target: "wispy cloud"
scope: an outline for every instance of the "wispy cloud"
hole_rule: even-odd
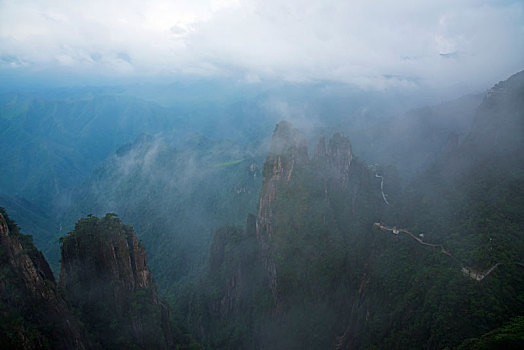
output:
[[[190,74],[235,76],[250,82],[257,82],[266,78],[299,81],[322,80],[340,81],[373,88],[420,85],[437,86],[460,84],[488,84],[524,68],[524,4],[520,1],[385,0],[380,2],[329,0],[325,1],[299,0],[278,1],[274,0],[205,0],[183,1],[96,0],[86,1],[44,0],[0,1],[0,69],[42,69],[67,68],[91,74],[150,76],[164,74]]]

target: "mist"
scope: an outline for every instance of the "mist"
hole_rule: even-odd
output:
[[[4,271],[0,288],[0,319],[0,348],[53,346],[66,349],[70,338],[88,350],[105,347],[235,349],[384,349],[447,348],[451,349],[520,348],[523,341],[524,190],[524,4],[520,1],[324,1],[270,0],[124,1],[0,0],[0,271]],[[42,305],[56,311],[55,320],[71,320],[72,328],[47,322]]]
[[[346,83],[366,89],[417,88],[468,90],[480,89],[517,71],[524,58],[523,30],[524,10],[520,1],[433,1],[422,4],[412,1],[383,1],[379,5],[361,1],[345,2],[335,1],[319,4],[315,2],[293,1],[284,5],[277,1],[205,0],[188,3],[181,1],[114,1],[95,1],[85,4],[56,1],[1,1],[0,6],[0,67],[3,73],[26,75],[38,75],[64,82],[70,76],[73,83],[133,79],[137,80],[180,75],[192,75],[208,77],[227,77],[253,84],[268,80],[281,80],[299,82],[332,81]]]

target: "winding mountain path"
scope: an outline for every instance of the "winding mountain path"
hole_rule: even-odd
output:
[[[375,177],[381,179],[381,191],[384,202],[388,205],[389,205],[389,201],[388,203],[385,193],[384,195],[383,186],[384,180],[383,176],[379,175],[375,173]]]
[[[395,227],[390,227],[386,226],[380,223],[374,223],[374,226],[378,228],[383,231],[390,231],[394,234],[397,235],[402,232],[408,235],[420,244],[427,246],[440,248],[442,253],[452,258],[455,262],[461,266],[461,271],[465,276],[480,282],[490,274],[497,268],[503,264],[502,262],[498,262],[489,269],[483,272],[481,272],[466,266],[458,259],[446,250],[443,245],[424,242],[422,239],[416,236],[408,230],[404,229],[399,229]],[[524,264],[517,262],[513,263],[524,268]]]

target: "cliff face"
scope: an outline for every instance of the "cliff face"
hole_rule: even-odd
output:
[[[282,121],[275,128],[272,139],[269,152],[264,165],[263,176],[263,180],[256,221],[256,236],[260,245],[260,257],[265,268],[266,266],[268,282],[276,304],[277,297],[277,280],[275,263],[271,255],[270,241],[275,233],[274,220],[274,203],[276,199],[277,193],[281,187],[292,180],[294,171],[299,171],[309,163],[307,143],[298,130],[294,129],[290,123]]]
[[[307,165],[309,161],[308,156],[307,143],[300,133],[287,122],[283,121],[276,126],[272,139],[269,153],[264,164],[263,177],[263,181],[259,203],[256,227],[257,236],[262,246],[267,245],[267,240],[271,238],[273,231],[272,223],[273,213],[273,206],[278,188],[291,180],[295,169],[302,168]]]
[[[64,349],[88,349],[92,347],[84,329],[69,308],[58,292],[53,275],[42,253],[35,248],[30,236],[20,234],[17,226],[9,220],[4,211],[0,208],[0,312],[0,348],[39,349],[45,348]]]
[[[329,141],[327,157],[332,170],[339,182],[339,186],[343,187],[347,185],[347,181],[349,178],[350,167],[352,162],[353,156],[351,150],[351,146],[348,138],[345,137],[339,133],[335,133]]]
[[[491,89],[487,93],[477,111],[470,134],[464,145],[473,148],[484,153],[496,152],[498,154],[505,154],[517,150],[521,151],[524,145],[524,71],[522,71],[497,84]]]
[[[92,332],[105,348],[119,348],[132,345],[142,348],[152,348],[161,349],[170,348],[173,344],[173,337],[171,333],[167,309],[159,302],[156,289],[148,266],[144,248],[139,243],[131,227],[122,225],[116,215],[108,214],[102,219],[94,217],[79,220],[74,231],[62,239],[62,261],[60,275],[60,286],[67,300],[74,306],[80,309],[83,321],[90,326]]]
[[[268,295],[261,267],[258,262],[259,250],[258,244],[255,234],[255,219],[254,215],[248,215],[246,231],[229,225],[218,229],[215,235],[211,249],[208,271],[205,282],[200,289],[205,292],[200,296],[204,310],[198,310],[194,307],[187,312],[194,315],[195,311],[199,316],[191,319],[198,322],[193,325],[200,338],[205,340],[210,348],[232,348],[245,349],[253,347],[251,334],[253,330],[253,313],[255,309],[266,307],[271,310],[271,305],[265,305],[260,298],[254,296],[261,291],[266,295]],[[242,332],[230,332],[235,327],[239,327]],[[203,319],[207,322],[201,323]]]
[[[192,267],[200,264],[205,255],[203,247],[208,247],[211,238],[210,231],[223,225],[226,217],[229,224],[242,225],[248,213],[256,212],[261,181],[262,157],[252,155],[250,150],[226,140],[212,140],[195,135],[184,141],[184,147],[178,150],[159,137],[149,138],[144,137],[131,144],[123,146],[98,169],[89,180],[74,196],[75,210],[64,222],[64,227],[73,226],[79,217],[89,211],[96,215],[108,212],[118,213],[122,221],[133,226],[147,248],[149,268],[163,277],[155,280],[160,294],[175,292],[179,280],[184,279],[192,272]]]
[[[459,144],[458,134],[451,134],[445,144],[439,142],[440,159],[421,173],[403,191],[394,167],[369,166],[353,156],[349,140],[340,134],[319,141],[310,160],[304,138],[287,122],[277,124],[263,171],[263,181],[254,231],[255,249],[245,250],[241,242],[251,237],[237,229],[226,228],[216,233],[211,252],[209,274],[199,286],[199,303],[191,299],[191,309],[196,304],[201,307],[191,318],[195,329],[204,330],[203,339],[212,348],[300,349],[421,348],[455,348],[466,338],[479,336],[500,325],[505,318],[516,316],[522,308],[522,264],[524,248],[522,237],[524,198],[522,148],[524,116],[523,93],[524,77],[523,72],[493,89],[480,106],[470,134]],[[464,263],[484,271],[499,267],[479,284],[465,277],[459,266]],[[407,229],[386,231],[372,229],[374,222],[385,222]]]
[[[280,122],[275,129],[263,172],[263,179],[257,215],[248,218],[245,230],[229,226],[223,227],[216,232],[210,253],[208,272],[189,299],[188,323],[201,340],[211,348],[248,349],[330,348],[336,336],[344,332],[351,319],[361,319],[362,309],[358,304],[359,295],[364,288],[360,280],[362,267],[347,258],[355,255],[364,260],[369,251],[369,240],[366,236],[378,210],[383,206],[379,182],[365,165],[353,156],[349,140],[341,134],[335,134],[327,141],[321,137],[310,160],[308,153],[308,145],[300,132],[287,122]]]
[[[225,319],[246,309],[241,306],[242,293],[248,279],[248,268],[249,260],[245,257],[249,257],[249,253],[245,251],[245,244],[246,238],[242,230],[232,227],[222,227],[216,232],[211,249],[209,271],[209,277],[216,280],[222,291],[220,299],[217,299],[211,306],[211,310],[216,313],[218,318]]]
[[[497,168],[503,171],[509,171],[508,175],[522,174],[524,170],[524,125],[524,70],[514,75],[508,79],[497,84],[487,92],[477,110],[469,134],[460,145],[456,146],[454,152],[444,153],[436,167],[432,171],[437,173],[445,181],[460,181],[460,178],[474,176],[480,170],[484,172],[489,168]]]
[[[259,260],[265,271],[266,283],[273,297],[273,307],[276,314],[281,314],[295,296],[295,290],[309,290],[310,296],[324,293],[323,286],[318,286],[316,278],[320,276],[325,268],[326,257],[330,255],[336,269],[344,264],[344,247],[355,239],[364,227],[372,223],[372,218],[381,207],[380,186],[368,168],[353,157],[349,140],[339,133],[334,134],[330,139],[326,150],[326,140],[321,137],[310,160],[308,150],[305,140],[298,131],[286,122],[281,122],[276,127],[273,135],[271,147],[264,166],[263,180],[256,222],[256,235],[259,246]]]

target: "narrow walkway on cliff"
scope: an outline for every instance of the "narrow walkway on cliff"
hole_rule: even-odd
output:
[[[383,186],[384,180],[383,176],[379,175],[376,172],[374,177],[382,179],[381,180],[381,191],[384,202],[388,205],[389,205],[389,201],[388,203],[385,193],[384,195]]]
[[[461,261],[451,254],[445,249],[443,245],[424,242],[423,240],[415,235],[409,231],[405,229],[400,229],[395,227],[389,227],[384,225],[380,223],[374,223],[374,226],[378,228],[383,231],[391,231],[393,234],[398,235],[401,233],[405,233],[420,244],[427,246],[440,248],[441,252],[446,255],[453,259],[461,268],[462,272],[465,276],[480,282],[490,274],[497,268],[503,264],[501,261],[495,264],[489,269],[483,272],[477,271],[471,268],[464,265]],[[518,262],[514,262],[514,264],[524,267],[524,264]]]

